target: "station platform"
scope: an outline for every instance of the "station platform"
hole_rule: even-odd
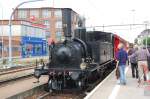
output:
[[[131,70],[130,66],[127,66],[125,71],[126,75],[127,84],[125,85],[120,85],[118,84],[119,80],[117,80],[115,74],[115,70],[106,78],[98,85],[89,93],[87,95],[84,99],[150,99],[150,85],[146,85],[142,83],[139,85],[136,78],[132,78]]]

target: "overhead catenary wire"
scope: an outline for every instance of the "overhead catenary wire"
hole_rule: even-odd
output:
[[[140,26],[138,25],[144,26],[146,24],[119,24],[121,25],[117,24],[119,25],[107,25],[95,26],[91,26],[94,27],[115,27],[128,26],[138,26],[136,25]],[[90,27],[85,27],[88,28],[92,28]]]

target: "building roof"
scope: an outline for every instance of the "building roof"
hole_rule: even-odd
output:
[[[150,29],[145,29],[147,30],[142,31],[140,35],[142,36],[146,35],[150,35]]]
[[[74,13],[79,14],[76,12],[71,8],[60,8],[48,7],[41,7],[39,8],[19,8],[16,10],[22,10],[31,9],[29,10],[34,9],[35,11],[35,9],[39,10],[37,9],[52,9],[58,10],[62,9],[60,10],[67,9],[71,9]]]

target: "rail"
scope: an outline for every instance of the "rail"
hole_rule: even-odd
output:
[[[14,73],[26,70],[33,69],[37,66],[34,66],[36,65],[28,67],[24,67],[17,69],[8,71],[0,72],[0,76],[2,75],[11,74],[9,73]]]

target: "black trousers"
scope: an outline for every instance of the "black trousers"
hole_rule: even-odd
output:
[[[138,67],[137,63],[131,63],[132,76],[134,79],[136,77],[137,79],[139,75],[138,74]]]

